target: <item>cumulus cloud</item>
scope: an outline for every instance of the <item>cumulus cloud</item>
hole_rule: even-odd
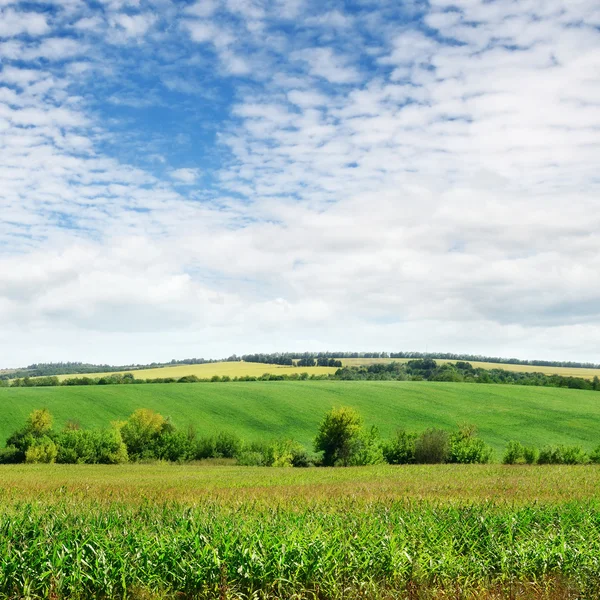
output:
[[[107,1],[102,12],[75,2],[43,15],[6,7],[0,20],[0,329],[1,365],[53,360],[139,361],[289,349],[434,350],[600,361],[596,347],[600,331],[599,236],[597,160],[600,152],[600,35],[594,1],[532,3],[432,0],[422,13],[400,14],[391,4],[362,3],[360,10],[325,10],[298,0],[204,2],[181,6]]]

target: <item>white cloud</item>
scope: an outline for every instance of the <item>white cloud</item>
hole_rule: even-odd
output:
[[[380,3],[364,3],[360,17],[340,9],[323,14],[300,2],[207,2],[180,8],[155,3],[152,14],[136,3],[107,2],[104,12],[73,5],[45,18],[37,40],[14,15],[11,40],[1,40],[0,105],[0,347],[10,348],[0,365],[66,359],[120,362],[167,359],[189,355],[221,356],[233,352],[302,349],[404,349],[476,352],[542,358],[596,360],[600,321],[598,181],[600,110],[600,33],[593,27],[598,11],[595,2],[432,0],[423,21],[441,34],[430,38],[420,21],[391,21]],[[201,168],[175,169],[172,164],[190,164],[190,155]],[[71,24],[79,31],[76,39],[62,35]],[[185,149],[175,141],[183,132],[189,137]],[[224,79],[224,75],[244,75],[244,80]],[[352,42],[341,31],[352,26]]]
[[[179,182],[187,184],[191,184],[196,182],[199,176],[199,170],[192,168],[182,168],[174,170],[170,173],[171,178]]]
[[[42,14],[31,12],[23,12],[10,9],[4,10],[0,9],[0,38],[6,38],[26,34],[32,36],[39,36],[45,34],[50,30],[46,19]]]
[[[332,48],[326,47],[324,48],[312,48],[299,51],[293,53],[292,58],[298,60],[308,63],[309,68],[309,72],[313,75],[323,78],[334,84],[347,84],[356,83],[361,80],[361,76],[358,70],[353,66],[348,64],[348,59],[343,56],[337,55]]]

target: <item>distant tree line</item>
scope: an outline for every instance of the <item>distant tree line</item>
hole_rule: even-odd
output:
[[[0,381],[0,386],[23,387],[140,384],[261,381],[342,380],[381,380],[454,382],[519,385],[578,389],[600,391],[600,380],[597,376],[590,380],[586,378],[547,374],[536,372],[519,372],[500,369],[490,369],[476,368],[466,361],[438,364],[435,360],[427,358],[411,360],[405,363],[395,362],[359,366],[341,367],[334,374],[302,373],[266,373],[260,376],[221,376],[215,375],[209,378],[200,378],[194,375],[190,375],[177,378],[136,378],[134,373],[116,373],[94,378],[86,376],[68,378],[61,381],[57,376],[33,378],[29,377]],[[300,366],[316,366],[304,364]]]
[[[234,354],[224,359],[209,359],[199,358],[173,359],[167,363],[157,363],[126,365],[99,365],[77,362],[37,363],[0,374],[0,381],[18,378],[74,374],[78,375],[100,373],[109,373],[163,367],[169,365],[181,365],[204,364],[219,362],[236,362],[240,361],[288,366],[325,366],[342,367],[341,359],[434,359],[456,361],[467,361],[536,366],[600,369],[600,364],[585,362],[562,361],[525,360],[468,354],[407,352],[333,352],[327,351],[313,353],[305,352],[261,353],[238,356]]]

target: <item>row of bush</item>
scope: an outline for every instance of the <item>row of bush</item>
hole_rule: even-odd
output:
[[[0,450],[0,463],[83,463],[117,464],[131,461],[160,460],[181,462],[213,458],[236,459],[237,464],[251,466],[305,467],[312,466],[355,466],[381,464],[488,463],[492,457],[492,449],[478,436],[474,426],[465,425],[451,432],[433,427],[417,434],[400,430],[390,439],[382,439],[375,427],[365,428],[359,414],[350,407],[333,408],[323,418],[314,441],[313,453],[295,440],[281,440],[245,442],[234,433],[220,432],[212,436],[198,436],[193,426],[179,431],[170,420],[149,409],[138,409],[125,421],[114,422],[108,429],[84,430],[75,422],[70,422],[60,431],[53,429],[53,417],[47,409],[33,411],[22,428],[10,435],[4,449]],[[539,450],[511,440],[502,459],[505,464],[571,464],[600,463],[600,446],[589,456],[578,446],[547,447]]]
[[[592,453],[588,454],[579,445],[564,445],[546,446],[540,449],[533,446],[527,446],[517,441],[510,441],[507,446],[503,459],[503,464],[558,464],[573,465],[593,463],[600,464],[600,445]]]

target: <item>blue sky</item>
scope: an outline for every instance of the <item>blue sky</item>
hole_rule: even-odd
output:
[[[307,350],[435,350],[600,362],[597,344],[600,328],[598,169],[600,158],[600,8],[594,0],[446,0],[416,1],[206,0],[187,2],[129,0],[28,2],[0,1],[0,366],[55,360],[133,362],[260,351]]]

